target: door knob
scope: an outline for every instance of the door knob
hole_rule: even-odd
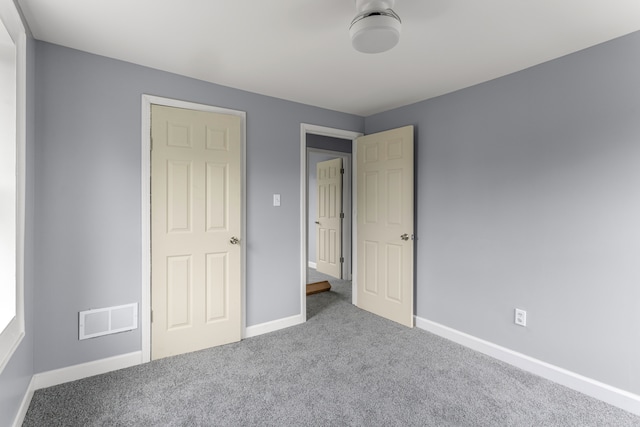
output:
[[[235,245],[239,244],[240,240],[237,237],[233,236],[235,237],[231,237],[230,242],[230,243]]]
[[[407,241],[409,240],[409,235],[405,233],[406,234],[403,234],[400,236],[402,240]]]
[[[320,222],[319,221],[315,221],[315,225],[316,224],[320,225]]]

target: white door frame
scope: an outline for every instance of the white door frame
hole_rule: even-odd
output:
[[[307,167],[307,149],[306,134],[312,134],[326,136],[348,140],[351,140],[352,147],[355,147],[355,139],[363,135],[363,133],[321,126],[301,123],[300,168],[300,187],[301,191],[300,206],[300,224],[301,228],[300,233],[301,238],[300,245],[300,252],[301,256],[300,260],[301,274],[300,292],[301,306],[301,315],[306,323],[306,288],[308,261],[308,230],[307,211],[308,201],[307,188],[308,184]],[[355,162],[353,162],[352,179],[352,218],[356,217],[354,198],[357,194],[356,183],[354,178],[356,173]],[[354,274],[352,278],[352,289],[356,290],[356,278]],[[353,247],[352,265],[356,259],[356,251]],[[352,239],[355,238],[356,229],[354,224],[352,231]],[[351,292],[354,295],[353,304],[356,304],[355,296],[357,292]]]
[[[142,243],[141,306],[140,310],[142,363],[150,362],[151,358],[151,241],[150,237],[151,217],[151,188],[150,184],[151,172],[151,104],[239,116],[241,120],[241,173],[241,240],[247,242],[246,228],[246,113],[241,111],[143,94],[142,99],[141,180],[141,207]],[[243,339],[246,335],[246,304],[245,285],[246,271],[246,244],[241,246],[241,297],[242,323],[241,330]]]

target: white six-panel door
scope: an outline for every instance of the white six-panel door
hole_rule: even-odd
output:
[[[358,138],[356,146],[357,178],[357,263],[356,267],[357,289],[357,305],[361,308],[409,327],[413,327],[413,251],[414,215],[413,127],[409,126]]]
[[[316,239],[317,253],[316,267],[317,271],[341,279],[342,267],[341,259],[342,255],[342,158],[317,163],[317,199]]]
[[[241,338],[241,147],[241,119],[237,116],[154,105],[151,110],[152,120],[151,238],[152,244],[152,358],[156,359],[237,341]]]

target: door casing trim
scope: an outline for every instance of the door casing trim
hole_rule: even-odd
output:
[[[306,134],[312,134],[326,136],[343,139],[350,140],[353,148],[355,148],[355,140],[364,133],[303,123],[301,123],[300,154],[300,252],[300,281],[301,318],[306,322],[306,287],[308,260],[308,235],[307,212],[308,201],[307,188],[308,184],[307,179],[307,149]],[[355,203],[352,202],[356,199],[357,192],[356,183],[354,178],[356,174],[355,162],[352,161],[352,191],[351,195],[352,205],[352,218],[356,218]],[[356,305],[356,295],[357,278],[353,274],[352,281],[353,296],[354,294],[353,304]],[[356,248],[353,246],[352,259],[352,266],[356,262],[357,258]],[[353,226],[351,231],[352,235],[352,241],[355,241],[356,232],[355,221],[353,221]]]
[[[151,187],[150,183],[151,173],[151,104],[238,116],[241,120],[241,135],[240,139],[241,149],[240,171],[241,181],[241,240],[247,242],[246,229],[246,112],[219,107],[151,95],[143,94],[142,99],[141,172],[141,238],[142,242],[141,251],[142,260],[141,277],[141,306],[140,310],[142,363],[150,362],[151,358],[151,238],[150,234],[151,220]],[[246,338],[246,245],[241,245],[241,337]]]

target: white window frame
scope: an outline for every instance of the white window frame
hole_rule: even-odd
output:
[[[9,323],[0,334],[0,374],[4,369],[25,335],[24,316],[24,255],[25,211],[26,127],[26,32],[19,13],[12,0],[0,0],[0,18],[16,46],[16,315]]]

